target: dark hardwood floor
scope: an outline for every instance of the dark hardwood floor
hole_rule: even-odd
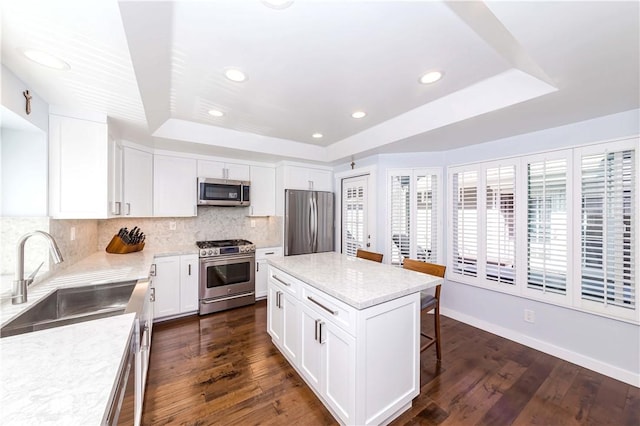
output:
[[[602,425],[640,425],[640,389],[561,360],[448,318],[442,317],[443,359],[440,365],[436,363],[434,346],[421,354],[421,393],[413,402],[413,407],[394,421],[392,425]],[[337,423],[275,347],[266,331],[266,304],[263,300],[255,305],[201,317],[195,316],[155,325],[142,424],[151,425],[177,424],[182,425],[270,425],[327,425]],[[422,324],[428,329],[432,322],[426,317]]]

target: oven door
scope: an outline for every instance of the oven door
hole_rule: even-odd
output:
[[[209,258],[201,259],[200,264],[200,300],[212,299],[237,295],[244,293],[255,292],[255,255],[246,255],[228,256],[216,258]]]

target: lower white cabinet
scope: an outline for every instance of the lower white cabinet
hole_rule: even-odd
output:
[[[299,366],[302,374],[307,381],[320,395],[345,424],[350,424],[354,422],[355,404],[355,372],[356,351],[355,338],[336,326],[325,316],[318,313],[303,303],[302,308],[302,327]]]
[[[153,280],[153,284],[155,289],[155,301],[154,318],[158,319],[177,316],[192,313],[198,311],[198,267],[199,263],[197,255],[184,255],[180,256],[170,256],[158,257],[154,259],[155,269],[155,275]]]
[[[256,249],[256,262],[255,285],[255,295],[256,299],[262,299],[267,297],[268,266],[267,258],[273,257],[282,256],[282,247],[272,247],[270,248],[266,248]]]
[[[300,301],[298,301],[296,283],[288,277],[279,274],[274,277],[274,275],[269,275],[268,287],[267,324],[268,332],[272,337],[274,342],[280,349],[285,356],[293,363],[297,362],[300,340],[299,327]]]
[[[410,407],[412,399],[419,394],[419,373],[420,293],[414,293],[363,309],[357,309],[298,279],[270,265],[268,275],[268,331],[274,343],[328,409],[341,424],[353,425],[386,424]]]

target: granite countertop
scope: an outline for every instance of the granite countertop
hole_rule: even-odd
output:
[[[375,305],[442,284],[444,280],[442,278],[367,260],[348,256],[334,252],[320,253],[272,258],[268,258],[268,263],[314,287],[340,300],[357,309],[364,309]]]

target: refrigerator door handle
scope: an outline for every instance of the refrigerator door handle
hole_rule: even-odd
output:
[[[314,251],[313,247],[314,235],[314,211],[313,196],[310,196],[309,201],[308,207],[309,207],[308,229],[309,235],[309,248],[311,253],[315,252]]]
[[[313,243],[312,241],[313,247],[313,252],[317,252],[318,232],[318,213],[317,196],[315,193],[313,199]]]

